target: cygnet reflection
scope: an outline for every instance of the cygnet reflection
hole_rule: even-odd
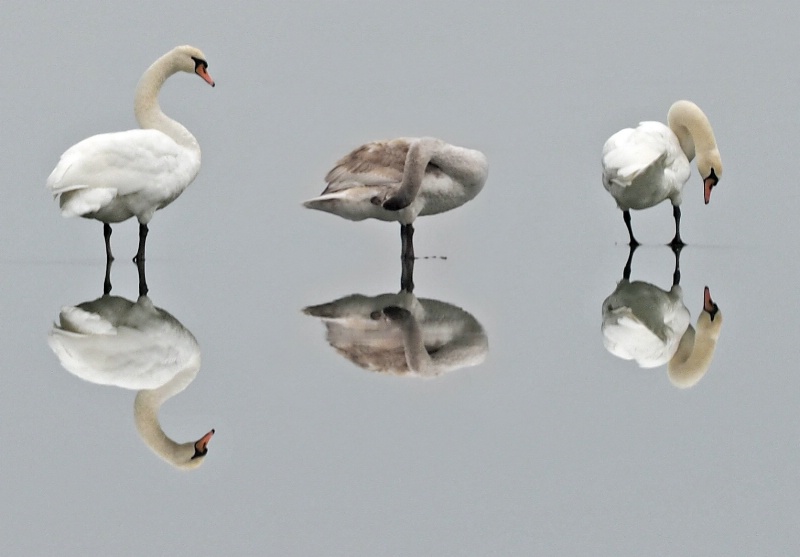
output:
[[[696,328],[691,325],[690,313],[683,301],[683,292],[680,286],[680,249],[675,249],[675,263],[672,286],[668,292],[648,282],[630,281],[632,260],[636,248],[632,246],[623,273],[623,277],[612,294],[603,303],[603,321],[601,329],[605,348],[614,355],[625,360],[635,360],[640,367],[653,368],[667,364],[669,378],[674,387],[687,388],[696,385],[709,369],[713,358],[722,323],[722,315],[717,304],[713,303],[708,286],[703,289],[703,308],[698,318]]]
[[[195,338],[180,322],[167,312],[155,306],[145,294],[134,302],[121,297],[105,294],[99,299],[61,308],[58,320],[48,335],[48,344],[66,370],[86,381],[103,385],[110,385],[138,391],[134,401],[134,415],[136,427],[143,441],[155,454],[179,469],[193,469],[203,463],[209,441],[214,433],[213,429],[196,441],[181,443],[175,442],[164,433],[158,418],[159,409],[166,400],[183,391],[196,377],[201,365],[200,348]]]
[[[488,339],[482,326],[471,314],[456,306],[436,300],[419,298],[409,291],[403,290],[396,294],[389,293],[371,297],[355,294],[327,303],[304,308],[304,313],[322,319],[326,326],[328,343],[341,355],[366,370],[409,376],[434,377],[450,371],[480,364],[484,361],[488,352]]]

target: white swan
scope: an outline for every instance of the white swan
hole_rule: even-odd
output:
[[[58,324],[54,325],[48,337],[48,343],[64,368],[84,380],[103,385],[112,385],[138,391],[134,404],[135,423],[141,438],[157,455],[177,468],[190,469],[202,464],[213,429],[196,441],[179,444],[165,435],[158,421],[158,412],[164,401],[182,391],[195,379],[201,364],[200,349],[193,335],[176,319],[164,310],[155,307],[147,296],[141,296],[135,303],[117,296],[105,295],[96,300],[62,308]]]
[[[398,221],[401,225],[402,251],[403,257],[413,259],[413,223],[417,216],[431,215],[451,210],[473,199],[482,190],[488,175],[488,162],[482,152],[451,145],[439,139],[425,137],[421,138],[404,138],[369,143],[359,147],[341,159],[326,177],[327,186],[321,195],[305,202],[304,207],[332,213],[347,219],[356,221],[372,218],[385,221]]]
[[[632,232],[630,211],[652,207],[669,198],[672,204],[676,231],[670,246],[684,246],[680,236],[681,192],[690,174],[690,163],[697,153],[697,168],[703,179],[705,204],[709,202],[712,188],[716,186],[722,175],[722,163],[712,128],[706,115],[693,102],[682,100],[674,103],[668,112],[668,127],[659,122],[641,122],[637,128],[626,128],[612,135],[605,143],[602,154],[603,182],[623,212],[624,221],[628,230],[631,246],[639,245]]]
[[[419,299],[410,292],[401,291],[397,294],[387,294],[371,297],[355,294],[328,303],[304,308],[305,314],[321,318],[326,325],[328,342],[343,356],[359,366],[368,370],[407,376],[433,377],[450,371],[480,364],[484,361],[488,352],[488,339],[482,326],[472,315],[460,308],[437,300]]]
[[[156,210],[164,208],[178,197],[195,178],[200,169],[201,154],[198,142],[184,126],[166,116],[160,109],[157,96],[165,80],[178,71],[196,73],[213,87],[214,82],[207,71],[207,63],[202,51],[190,46],[179,46],[159,58],[144,72],[137,86],[134,104],[136,119],[142,129],[96,135],[77,143],[64,152],[47,181],[47,187],[59,201],[63,217],[78,216],[103,221],[107,260],[113,260],[110,247],[111,224],[136,216],[140,224],[139,247],[135,260],[144,259],[148,224]]]

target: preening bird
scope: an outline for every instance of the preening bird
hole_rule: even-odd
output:
[[[482,190],[488,175],[488,162],[484,154],[478,151],[448,144],[437,138],[423,137],[371,142],[357,148],[339,161],[326,177],[327,186],[321,195],[305,202],[305,207],[331,213],[350,220],[358,221],[370,218],[386,221],[398,221],[401,225],[402,257],[413,259],[413,222],[417,217],[445,212],[458,207],[474,198]]]

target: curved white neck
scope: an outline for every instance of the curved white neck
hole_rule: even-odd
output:
[[[189,149],[200,152],[199,144],[191,133],[182,125],[164,114],[158,102],[158,95],[166,79],[180,70],[174,62],[173,54],[171,51],[155,61],[144,73],[140,79],[136,89],[134,105],[135,116],[141,128],[146,129],[154,129],[165,133],[180,145]]]
[[[677,101],[671,107],[668,114],[668,125],[678,138],[682,150],[690,162],[694,159],[696,152],[711,152],[717,149],[717,145],[711,124],[706,116],[698,106],[689,101]]]
[[[694,386],[707,372],[713,360],[722,320],[722,316],[719,311],[712,322],[709,313],[704,311],[698,318],[697,330],[690,326],[684,335],[675,354],[668,364],[668,374],[672,384],[680,388],[688,388]]]
[[[161,405],[168,399],[182,391],[195,379],[200,367],[200,360],[199,355],[186,369],[180,372],[171,380],[157,389],[142,390],[137,393],[134,403],[134,415],[137,431],[144,442],[157,455],[174,466],[179,467],[187,467],[194,452],[194,442],[180,444],[174,441],[165,434],[159,422],[158,415]]]

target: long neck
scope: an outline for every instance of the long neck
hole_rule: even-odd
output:
[[[179,444],[168,437],[162,429],[158,419],[159,408],[168,399],[182,391],[195,379],[200,367],[200,360],[198,355],[186,369],[180,372],[171,380],[157,389],[142,390],[137,393],[134,404],[134,415],[137,431],[142,439],[154,453],[171,464],[178,466],[189,459],[194,450],[192,443]]]
[[[690,161],[694,159],[696,152],[710,152],[716,150],[717,146],[712,127],[707,117],[698,106],[689,101],[677,101],[670,109],[668,115],[668,125],[678,138],[681,148]]]
[[[399,208],[405,207],[411,204],[415,199],[420,190],[427,166],[431,159],[435,151],[443,142],[430,138],[422,138],[411,143],[405,160],[403,178],[400,186],[398,190],[391,199],[391,204]]]
[[[141,128],[158,130],[164,133],[181,145],[199,152],[199,145],[193,135],[181,124],[165,115],[161,109],[158,100],[159,93],[166,79],[180,70],[174,63],[173,53],[171,51],[155,61],[144,73],[140,79],[136,89],[134,105],[135,115]]]
[[[722,318],[721,313],[717,313],[713,322],[708,312],[703,311],[698,319],[697,330],[690,326],[680,343],[678,349],[668,365],[669,378],[673,385],[680,388],[688,388],[694,386],[707,372],[713,359],[720,330]]]

